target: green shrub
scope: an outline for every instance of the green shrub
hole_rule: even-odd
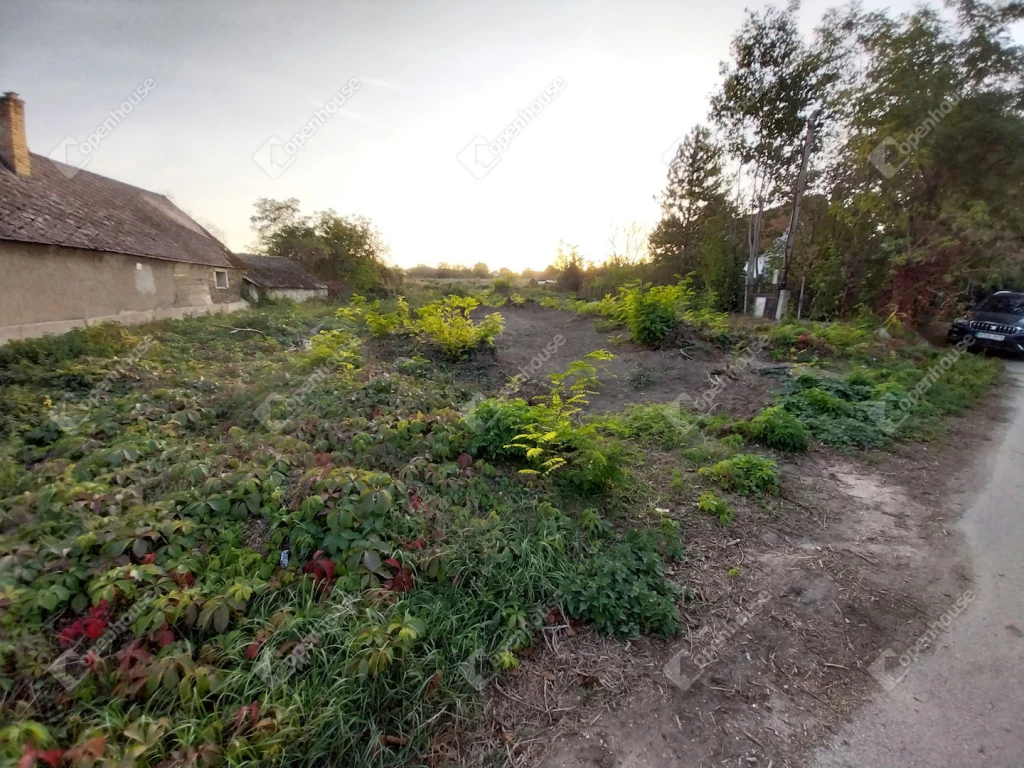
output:
[[[800,375],[783,391],[777,402],[807,427],[814,436],[826,443],[839,448],[872,448],[881,446],[890,439],[892,430],[888,427],[901,418],[898,404],[904,389],[892,382],[884,390],[858,376],[842,379],[805,373]]]
[[[524,399],[496,397],[478,401],[462,421],[467,430],[466,452],[476,457],[494,461],[502,461],[511,460],[522,455],[521,449],[512,446],[517,436],[523,433],[537,418],[534,410]]]
[[[781,406],[776,405],[763,409],[749,424],[749,436],[756,441],[767,447],[784,452],[802,452],[808,450],[808,430],[804,424]]]
[[[397,308],[395,312],[389,313],[380,313],[377,309],[378,302],[375,301],[373,309],[367,311],[365,318],[368,330],[375,336],[382,337],[397,333],[409,331],[411,327],[409,306],[403,297],[399,296],[397,300]]]
[[[602,434],[605,425],[602,421],[584,418],[581,414],[590,394],[594,394],[599,383],[592,360],[608,360],[614,356],[602,349],[588,354],[585,359],[573,361],[563,373],[547,376],[552,385],[548,394],[536,397],[536,405],[529,406],[531,421],[505,448],[518,451],[531,465],[520,473],[548,474],[558,471],[558,481],[572,491],[588,494],[606,490],[622,480],[624,473],[624,455],[622,447]]]
[[[508,296],[512,294],[515,287],[515,283],[511,277],[499,277],[494,280],[493,287],[494,292],[503,296]]]
[[[358,338],[346,331],[336,330],[322,331],[310,339],[310,349],[307,355],[307,365],[311,367],[319,367],[329,364],[333,364],[350,369],[359,366],[362,358]]]
[[[621,319],[629,330],[633,341],[644,344],[653,344],[663,339],[676,327],[687,303],[692,300],[694,294],[687,284],[664,286],[650,286],[640,283],[621,289]]]
[[[703,512],[716,516],[723,527],[728,526],[733,521],[735,513],[734,509],[723,499],[713,492],[709,490],[700,494],[697,503],[699,509]]]
[[[670,451],[687,446],[700,437],[694,417],[681,409],[660,404],[632,405],[618,417],[619,427],[625,436],[657,445],[663,450]]]
[[[730,458],[720,461],[710,467],[701,467],[699,472],[717,482],[723,489],[745,495],[777,494],[779,490],[779,477],[776,464],[773,460],[754,454],[738,454]]]
[[[731,340],[729,314],[717,311],[709,307],[704,307],[687,310],[682,317],[686,322],[704,331],[707,336],[720,343],[727,343]]]
[[[578,567],[566,585],[564,603],[569,616],[593,623],[600,632],[622,636],[651,633],[672,636],[679,630],[679,620],[675,605],[678,595],[664,578],[664,566],[651,536],[630,531],[623,541],[608,547]]]
[[[445,298],[427,305],[419,310],[420,319],[415,327],[425,337],[438,344],[448,357],[459,360],[476,347],[493,345],[493,339],[503,331],[503,320],[500,314],[494,313],[487,316],[478,324],[471,319],[470,313],[481,304],[476,299],[447,296]]]

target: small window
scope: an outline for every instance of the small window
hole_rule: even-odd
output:
[[[215,284],[218,289],[226,289],[229,287],[228,280],[228,273],[224,270],[214,270],[215,274]]]

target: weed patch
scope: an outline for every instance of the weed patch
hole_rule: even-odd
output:
[[[665,523],[619,536],[594,508],[575,517],[564,512],[581,495],[621,491],[628,449],[609,424],[584,420],[579,408],[594,382],[594,358],[580,362],[538,402],[498,398],[478,404],[473,415],[495,427],[482,433],[451,407],[470,395],[423,356],[364,369],[363,336],[408,334],[408,326],[432,317],[437,325],[429,341],[456,352],[492,340],[497,323],[469,323],[470,302],[446,301],[414,320],[398,305],[394,313],[358,302],[339,314],[331,305],[274,304],[232,317],[232,324],[261,331],[236,334],[207,317],[164,322],[113,334],[106,328],[61,341],[50,338],[7,348],[0,374],[0,601],[0,714],[5,723],[0,754],[13,765],[38,749],[57,749],[66,763],[158,764],[409,765],[429,754],[432,737],[464,724],[473,712],[479,683],[514,666],[553,609],[616,634],[676,631],[676,594],[665,579],[660,560],[678,550],[678,532]],[[111,365],[146,335],[154,344],[124,365]],[[50,417],[58,402],[74,420],[67,429]]]
[[[708,477],[716,482],[725,490],[743,495],[754,495],[777,494],[779,490],[779,475],[774,460],[754,454],[738,454],[730,458],[722,460],[709,467],[700,467],[700,474]]]

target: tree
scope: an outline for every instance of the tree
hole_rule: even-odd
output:
[[[491,271],[487,264],[483,262],[479,262],[473,266],[472,271],[474,277],[481,278],[491,278]]]
[[[885,313],[898,312],[913,320],[929,312],[952,313],[964,289],[978,283],[996,286],[1019,274],[1024,243],[1024,50],[1010,40],[1009,25],[1024,18],[1024,4],[995,6],[970,0],[955,3],[956,21],[950,21],[928,8],[893,19],[883,13],[862,14],[856,10],[835,20],[836,36],[846,34],[850,48],[867,64],[846,90],[846,139],[830,168],[831,194],[838,222],[852,242],[844,265],[845,277],[857,299]]]
[[[560,290],[575,292],[579,291],[583,281],[584,273],[584,261],[575,245],[566,245],[560,242],[556,257],[552,265],[553,269],[557,275],[558,285]]]
[[[669,167],[667,184],[661,200],[662,218],[651,233],[649,247],[653,260],[664,278],[677,274],[689,274],[696,266],[701,227],[706,220],[721,213],[726,204],[725,185],[723,174],[723,148],[713,140],[710,129],[698,124],[682,140]]]
[[[330,209],[307,216],[301,214],[298,200],[294,198],[281,201],[262,197],[255,204],[256,212],[250,219],[257,236],[255,250],[266,255],[281,256],[294,260],[311,274],[327,282],[345,282],[358,291],[380,290],[396,278],[396,272],[386,263],[387,249],[378,231],[369,220],[362,217],[342,217]]]
[[[840,78],[841,53],[834,37],[820,34],[813,45],[805,44],[799,31],[797,15],[799,3],[791,3],[785,11],[770,6],[762,13],[750,12],[731,44],[732,62],[722,64],[723,85],[711,100],[711,118],[724,135],[728,150],[749,173],[749,208],[747,281],[752,280],[760,247],[763,210],[793,196],[800,156],[799,146],[812,113],[824,121],[836,97],[836,86]]]

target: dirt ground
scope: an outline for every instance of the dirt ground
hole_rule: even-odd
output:
[[[715,377],[728,377],[728,383],[715,398],[716,406],[740,417],[750,417],[771,401],[779,379],[759,374],[762,369],[777,367],[761,360],[749,366],[738,365],[720,349],[704,342],[688,341],[679,347],[648,349],[629,342],[621,329],[610,332],[598,331],[594,319],[569,312],[544,308],[534,303],[520,307],[503,307],[500,311],[505,321],[504,332],[495,340],[495,362],[505,378],[520,374],[525,367],[533,379],[523,388],[528,392],[543,389],[545,374],[563,371],[569,363],[593,351],[603,349],[614,353],[614,359],[601,363],[603,388],[590,399],[591,410],[617,412],[632,404],[648,402],[671,402],[682,396],[696,397],[714,385]],[[528,368],[535,357],[542,363],[533,374]],[[543,354],[547,345],[556,345],[551,355]],[[639,387],[633,385],[640,377],[647,381]]]
[[[515,766],[801,766],[810,752],[878,688],[868,668],[886,647],[900,648],[921,634],[969,585],[970,569],[954,522],[972,485],[963,448],[982,445],[1005,419],[996,388],[979,408],[951,422],[949,433],[933,443],[901,446],[893,453],[842,454],[819,444],[808,454],[782,462],[783,494],[776,500],[739,506],[734,524],[725,529],[692,509],[692,485],[701,482],[695,472],[684,478],[682,491],[664,480],[676,458],[654,453],[644,468],[659,496],[642,502],[665,509],[680,522],[688,558],[670,572],[679,585],[694,592],[683,613],[686,630],[672,642],[647,637],[618,642],[561,620],[550,625],[514,677],[490,686],[484,727],[463,761],[503,763]],[[682,390],[698,391],[730,362],[720,351],[690,349],[688,358],[673,350],[654,351],[612,342],[591,319],[537,307],[503,308],[507,328],[497,344],[495,362],[504,375],[512,375],[559,333],[566,339],[542,372],[558,369],[593,349],[606,348],[616,353],[604,391],[593,402],[598,409],[617,410],[633,402],[671,402]],[[749,416],[769,401],[778,378],[760,375],[755,364],[731,379],[718,398],[733,415]],[[634,389],[627,379],[636,365],[651,367],[656,377],[650,388]]]

